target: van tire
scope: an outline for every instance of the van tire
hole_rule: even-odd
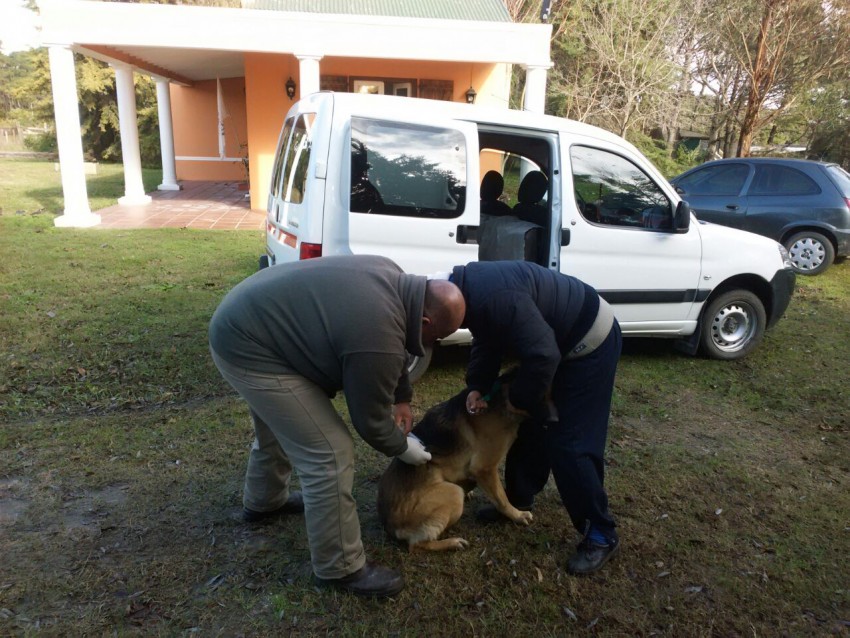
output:
[[[408,354],[407,367],[409,380],[411,384],[420,380],[427,370],[430,364],[433,354],[433,348],[429,347],[425,347],[425,355],[421,356],[412,355]]]
[[[701,344],[703,354],[710,358],[722,360],[737,360],[746,356],[760,343],[766,328],[766,313],[762,301],[751,291],[740,289],[725,291],[709,302],[702,316],[702,325]]]
[[[261,270],[265,269],[265,268],[269,267],[270,264],[268,255],[261,255],[259,258],[258,265],[258,269]]]

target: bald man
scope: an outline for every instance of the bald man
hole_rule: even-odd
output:
[[[366,596],[385,597],[397,594],[405,587],[401,573],[366,560],[353,492],[354,442],[351,434],[329,399],[343,389],[354,429],[374,450],[417,466],[431,459],[419,440],[406,436],[412,425],[412,389],[407,376],[407,353],[422,356],[426,348],[457,330],[465,314],[465,302],[459,288],[445,281],[426,281],[425,277],[407,275],[390,259],[374,256],[333,256],[274,266],[252,275],[229,292],[212,317],[209,332],[212,357],[222,375],[249,405],[255,432],[244,485],[243,518],[250,523],[261,523],[284,515],[304,512],[313,570],[319,584]],[[289,491],[292,467],[299,476],[303,493]]]

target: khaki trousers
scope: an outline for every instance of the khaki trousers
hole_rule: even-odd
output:
[[[278,375],[254,372],[227,362],[211,350],[213,360],[223,377],[249,405],[256,435],[250,452],[245,481],[243,501],[245,507],[255,511],[271,511],[283,505],[288,497],[291,472],[293,465],[300,479],[304,500],[306,526],[314,574],[323,579],[341,578],[360,569],[365,563],[359,520],[352,492],[354,475],[354,443],[350,432],[325,393],[319,386],[298,375]]]

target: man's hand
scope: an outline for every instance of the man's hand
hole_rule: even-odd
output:
[[[469,392],[466,401],[466,409],[469,414],[474,415],[486,411],[488,405],[479,391],[474,390]]]
[[[392,409],[393,417],[395,424],[407,435],[413,427],[413,417],[411,407],[409,402],[395,404]]]
[[[412,465],[421,465],[431,460],[431,454],[425,448],[421,441],[415,435],[409,434],[407,438],[407,450],[396,457],[404,463]]]

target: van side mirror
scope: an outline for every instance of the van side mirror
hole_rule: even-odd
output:
[[[691,210],[689,204],[685,201],[680,201],[676,209],[674,217],[674,231],[678,234],[683,234],[688,232],[691,218]]]

